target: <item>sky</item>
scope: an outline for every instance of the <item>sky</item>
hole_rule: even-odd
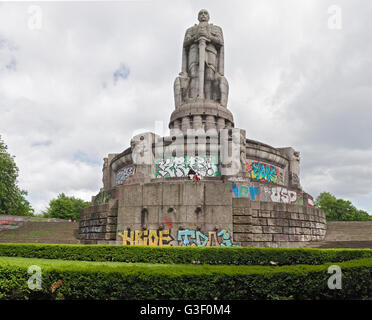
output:
[[[205,8],[210,12],[211,23],[222,27],[225,41],[225,74],[230,86],[228,107],[234,115],[235,126],[246,130],[247,137],[277,147],[291,146],[301,153],[301,183],[305,191],[317,197],[323,190],[350,201],[358,208],[372,213],[372,69],[372,2],[362,0],[334,1],[322,0],[258,0],[206,1],[155,0],[151,1],[114,1],[0,2],[0,134],[19,167],[19,186],[28,191],[28,198],[37,214],[46,209],[50,200],[62,193],[89,201],[102,188],[102,159],[110,153],[119,153],[128,148],[132,136],[145,131],[166,133],[169,117],[174,108],[173,81],[181,70],[181,51],[185,30],[196,23],[199,10]],[[162,121],[163,132],[155,131],[155,121]]]

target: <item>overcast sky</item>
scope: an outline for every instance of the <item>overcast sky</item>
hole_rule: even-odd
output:
[[[185,30],[197,22],[197,12],[204,7],[209,10],[211,22],[223,28],[225,43],[225,71],[230,87],[228,107],[234,115],[236,127],[245,129],[249,138],[277,147],[291,146],[301,152],[301,181],[304,189],[315,197],[324,190],[351,201],[359,208],[372,213],[372,2],[363,0],[336,1],[318,0],[161,1],[84,2],[0,2],[0,134],[20,168],[19,185],[29,192],[28,198],[37,213],[45,209],[49,201],[61,192],[88,200],[101,188],[103,158],[109,153],[118,153],[127,148],[134,133],[155,130],[155,121],[163,121],[165,129],[174,108],[173,82],[181,68],[181,49]]]

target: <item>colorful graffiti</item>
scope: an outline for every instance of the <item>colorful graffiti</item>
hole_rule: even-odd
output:
[[[267,164],[264,163],[247,161],[246,164],[246,172],[250,173],[249,174],[249,177],[256,180],[268,182],[273,183],[280,183],[281,181],[281,175],[280,171],[277,167]]]
[[[237,244],[233,244],[231,238],[231,232],[230,228],[223,230],[219,232],[213,231],[208,232],[208,236],[200,231],[192,230],[179,230],[177,239],[181,246],[195,246],[202,247],[215,246],[219,247],[228,246],[238,246]],[[222,236],[222,240],[220,242],[219,240]]]
[[[129,166],[121,169],[116,173],[116,185],[120,185],[121,184],[131,176],[134,174],[135,170],[133,166]]]
[[[218,156],[207,156],[203,157],[199,156],[185,156],[183,157],[174,157],[166,159],[159,159],[155,161],[156,168],[155,175],[158,178],[183,177],[187,177],[191,167],[200,177],[216,177],[221,175],[218,169]]]
[[[310,195],[308,195],[308,206],[313,207],[314,207],[314,200],[312,196]]]
[[[264,186],[256,187],[252,185],[248,185],[242,184],[232,183],[232,192],[233,198],[249,198],[252,200],[256,200],[274,202],[281,203],[288,203],[300,205],[303,205],[303,196],[301,192],[298,192],[281,187],[268,187]]]
[[[168,227],[170,229],[173,227],[172,222],[167,216],[164,216],[163,221],[164,219],[164,222]]]
[[[126,230],[118,234],[122,239],[122,245],[134,245],[155,246],[170,246],[169,242],[173,240],[172,235],[171,237],[169,228],[164,230],[140,230],[130,231]]]
[[[260,195],[259,194],[259,189],[253,186],[241,185],[238,186],[237,184],[233,183],[232,184],[232,189],[233,197],[238,198],[246,198],[250,197],[251,200],[256,200],[256,196]]]
[[[178,230],[177,239],[179,246],[195,246],[202,247],[215,246],[220,247],[229,246],[239,246],[239,244],[233,244],[231,237],[231,228],[224,229],[219,232],[215,231],[210,231],[207,235],[198,230]],[[125,230],[121,227],[118,227],[118,236],[122,238],[122,244],[127,245],[161,246],[171,246],[171,243],[174,239],[171,234],[171,229],[159,230],[137,230],[133,231]]]
[[[0,218],[0,225],[15,225],[15,221],[14,217],[9,217],[11,218],[7,219]]]

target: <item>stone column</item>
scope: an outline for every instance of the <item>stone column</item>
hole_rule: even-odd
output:
[[[188,129],[191,129],[190,118],[187,116],[182,118],[182,131],[185,135],[186,134]]]
[[[181,121],[177,119],[177,120],[174,121],[171,125],[170,130],[170,134],[172,135],[176,135],[180,133],[181,131]]]
[[[200,132],[203,131],[202,118],[202,116],[200,115],[194,115],[193,118],[193,128],[196,132]]]
[[[205,128],[206,133],[211,133],[215,134],[217,133],[216,126],[215,117],[211,115],[207,115],[206,119],[206,123]]]
[[[217,120],[217,128],[218,130],[226,128],[225,127],[225,119],[220,117],[218,117]]]

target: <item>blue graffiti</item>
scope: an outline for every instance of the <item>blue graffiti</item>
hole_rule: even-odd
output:
[[[232,191],[235,198],[248,198],[249,195],[251,199],[252,200],[256,200],[256,197],[259,193],[259,189],[253,186],[249,186],[249,187],[245,185],[237,186],[236,182],[235,184],[234,182],[232,185]]]
[[[213,246],[239,246],[239,244],[233,244],[231,238],[230,228],[226,229],[228,230],[223,230],[218,233],[214,231],[208,233],[208,236],[204,234],[200,231],[190,230],[179,230],[177,239],[181,244],[183,246],[195,246],[202,247],[215,245]],[[222,237],[222,241],[219,241],[218,237]]]
[[[189,235],[191,239],[195,239],[195,230],[179,230],[178,233],[178,241],[182,241],[182,245],[185,246],[190,246],[191,244],[189,240]]]

